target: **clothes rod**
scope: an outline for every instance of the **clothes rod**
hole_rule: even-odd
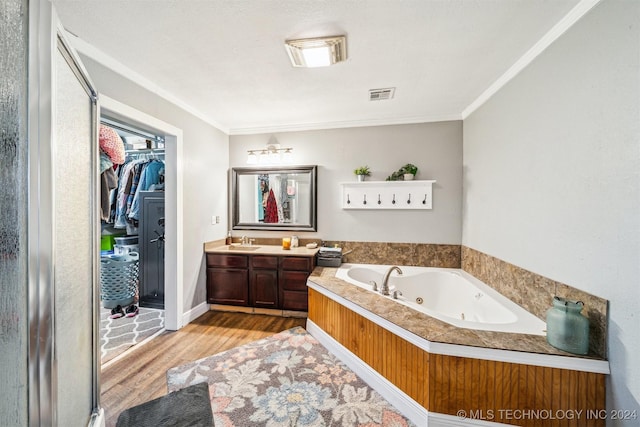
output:
[[[164,142],[164,138],[160,136],[154,135],[129,126],[125,124],[121,123],[109,118],[103,117],[100,119],[100,123],[104,125],[126,133],[142,137],[146,139],[150,139],[154,141]]]

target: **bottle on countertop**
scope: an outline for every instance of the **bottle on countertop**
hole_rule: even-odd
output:
[[[298,236],[295,235],[291,237],[291,247],[294,248],[298,247],[299,245],[299,243]]]
[[[232,243],[232,238],[231,231],[228,231],[228,233],[225,242],[226,245],[231,245]]]

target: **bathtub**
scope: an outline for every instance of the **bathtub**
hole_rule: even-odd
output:
[[[388,282],[391,293],[398,291],[397,302],[457,327],[480,330],[538,335],[545,336],[546,323],[476,278],[459,269],[401,266],[403,274],[392,273]],[[385,265],[355,264],[342,264],[335,275],[338,278],[372,292],[372,280],[376,282],[379,289],[385,273],[391,266]]]

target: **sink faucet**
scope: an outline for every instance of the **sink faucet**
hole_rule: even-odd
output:
[[[380,293],[383,295],[388,295],[390,294],[388,284],[388,282],[390,275],[394,270],[398,272],[399,276],[403,274],[402,270],[397,266],[391,266],[385,274],[380,288]]]
[[[243,245],[243,246],[247,244],[247,236],[243,235],[241,238],[241,245]]]

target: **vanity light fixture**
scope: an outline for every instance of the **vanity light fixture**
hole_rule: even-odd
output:
[[[310,68],[328,66],[346,60],[347,56],[346,49],[346,36],[333,36],[326,37],[290,40],[285,40],[285,48],[294,67],[305,67]]]
[[[292,163],[292,148],[280,148],[280,144],[269,144],[265,149],[256,149],[248,150],[248,154],[246,163],[252,165],[258,164],[263,165],[271,164]]]
[[[251,164],[253,165],[258,163],[258,157],[255,152],[254,150],[249,150],[248,153],[247,161],[246,162],[247,164]]]

